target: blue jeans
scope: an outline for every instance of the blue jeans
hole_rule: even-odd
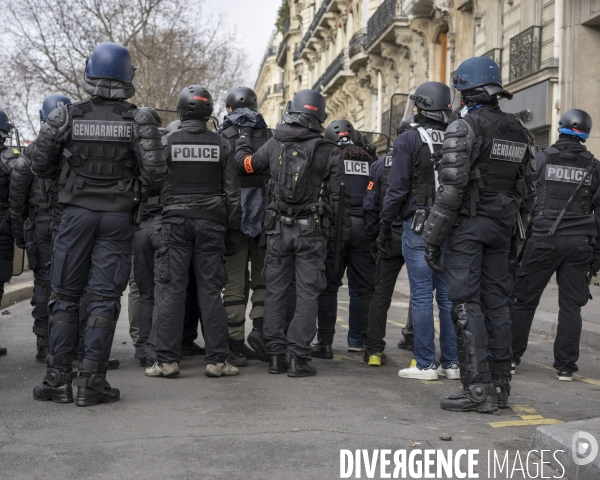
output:
[[[363,327],[360,316],[360,310],[359,298],[353,287],[353,283],[350,272],[348,272],[348,281],[350,302],[349,305],[349,330],[347,336],[348,347],[365,347],[365,340],[363,336]]]
[[[445,369],[452,363],[458,364],[458,356],[456,336],[451,316],[452,303],[448,299],[445,279],[444,275],[433,272],[426,263],[424,257],[425,243],[420,234],[413,232],[410,228],[411,218],[404,223],[402,238],[403,252],[409,279],[412,307],[412,315],[414,327],[414,357],[420,370],[436,362],[435,334],[433,310],[433,294],[434,290],[439,310],[440,326],[440,363]]]

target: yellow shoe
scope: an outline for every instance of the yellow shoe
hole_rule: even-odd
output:
[[[417,366],[416,358],[415,360],[414,357],[411,361],[409,368],[412,368]]]
[[[376,353],[369,355],[368,364],[368,366],[376,366],[378,367],[386,363],[387,358],[385,354],[385,353],[380,352],[376,352]]]

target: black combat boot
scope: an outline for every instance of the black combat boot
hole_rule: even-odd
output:
[[[270,362],[269,355],[268,357],[266,346],[263,335],[262,329],[254,327],[248,336],[247,341],[254,351],[257,359],[264,362]]]
[[[120,365],[120,361],[117,359],[109,359],[107,363],[107,370],[112,370],[117,369]]]
[[[303,358],[299,357],[292,356],[290,360],[288,371],[287,370],[288,377],[297,378],[302,377],[315,376],[317,372],[316,368],[310,365],[309,361]]]
[[[61,371],[52,367],[48,367],[47,370],[46,375],[41,385],[34,387],[33,394],[33,399],[40,401],[46,401],[51,400],[57,403],[72,403],[74,400],[72,386],[72,380],[75,374],[70,369],[67,371]]]
[[[397,346],[400,350],[401,349],[409,351],[413,351],[414,347],[414,343],[409,343],[405,338],[401,338],[397,345]]]
[[[245,345],[243,340],[239,341],[230,340],[230,364],[236,367],[246,367],[248,364],[246,356],[246,350]]]
[[[312,356],[317,358],[328,359],[333,359],[333,353],[331,344],[325,344],[321,339],[317,344],[312,346]]]
[[[468,388],[462,390],[441,401],[441,408],[444,410],[459,412],[469,412],[492,413],[498,410],[496,391],[493,384],[475,383],[468,385]]]
[[[493,380],[493,384],[496,390],[497,404],[499,408],[504,409],[509,408],[508,402],[510,394],[510,389],[511,389],[509,376],[501,375],[494,375]]]
[[[192,341],[191,343],[182,344],[181,347],[181,355],[184,356],[198,356],[205,355],[205,348],[201,347]]]
[[[73,384],[79,388],[76,397],[76,406],[92,406],[101,403],[111,403],[120,400],[120,391],[116,388],[111,388],[110,384],[106,381],[106,372],[92,372],[85,370],[81,370],[78,377],[73,380]]]
[[[285,354],[278,355],[269,355],[269,374],[280,374],[285,373],[288,369],[288,362],[287,358]]]

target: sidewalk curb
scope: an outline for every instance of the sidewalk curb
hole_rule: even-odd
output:
[[[553,338],[556,337],[558,321],[558,313],[547,312],[538,310],[535,314],[531,329],[531,332]],[[584,320],[583,319],[582,333],[580,343],[581,346],[583,346],[600,350],[600,325]]]
[[[5,290],[0,305],[0,309],[3,309],[9,306],[22,301],[31,299],[33,295],[33,281],[28,281],[30,282],[25,282],[14,285],[9,285],[5,286]]]
[[[536,429],[533,446],[533,449],[539,451],[546,450],[544,461],[549,461],[555,469],[560,472],[564,467],[564,477],[574,480],[595,480],[600,478],[600,457],[596,456],[594,460],[586,465],[576,465],[573,459],[573,446],[579,442],[574,441],[574,435],[579,432],[590,435],[595,439],[600,438],[600,417],[586,420],[575,421],[552,425],[541,426]],[[556,453],[561,464],[558,464],[552,452]],[[563,453],[558,452],[561,449]]]

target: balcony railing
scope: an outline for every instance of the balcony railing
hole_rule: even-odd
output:
[[[318,92],[320,91],[323,84],[323,76],[321,76],[313,86],[312,89]]]
[[[368,21],[367,26],[367,33],[364,45],[366,48],[372,44],[396,19],[404,17],[402,6],[402,0],[385,0],[375,12]]]
[[[367,34],[367,28],[364,28],[354,34],[351,38],[349,44],[349,57],[351,58],[360,53],[364,51],[364,47],[363,47]]]
[[[536,72],[540,69],[541,57],[541,36],[542,26],[533,26],[511,38],[510,41],[510,58],[509,81],[512,82]]]
[[[295,52],[293,58],[295,62],[300,58],[301,54],[320,22],[328,7],[332,0],[323,0],[322,5],[316,13],[310,25],[301,42]]]
[[[279,94],[283,93],[283,84],[281,83],[279,84],[274,84],[271,90],[270,94]]]
[[[495,48],[483,54],[482,56],[485,57],[489,58],[493,60],[501,67],[502,63],[502,48]]]
[[[340,71],[344,69],[344,65],[345,53],[343,50],[332,62],[328,67],[323,75],[323,85],[327,85]]]

